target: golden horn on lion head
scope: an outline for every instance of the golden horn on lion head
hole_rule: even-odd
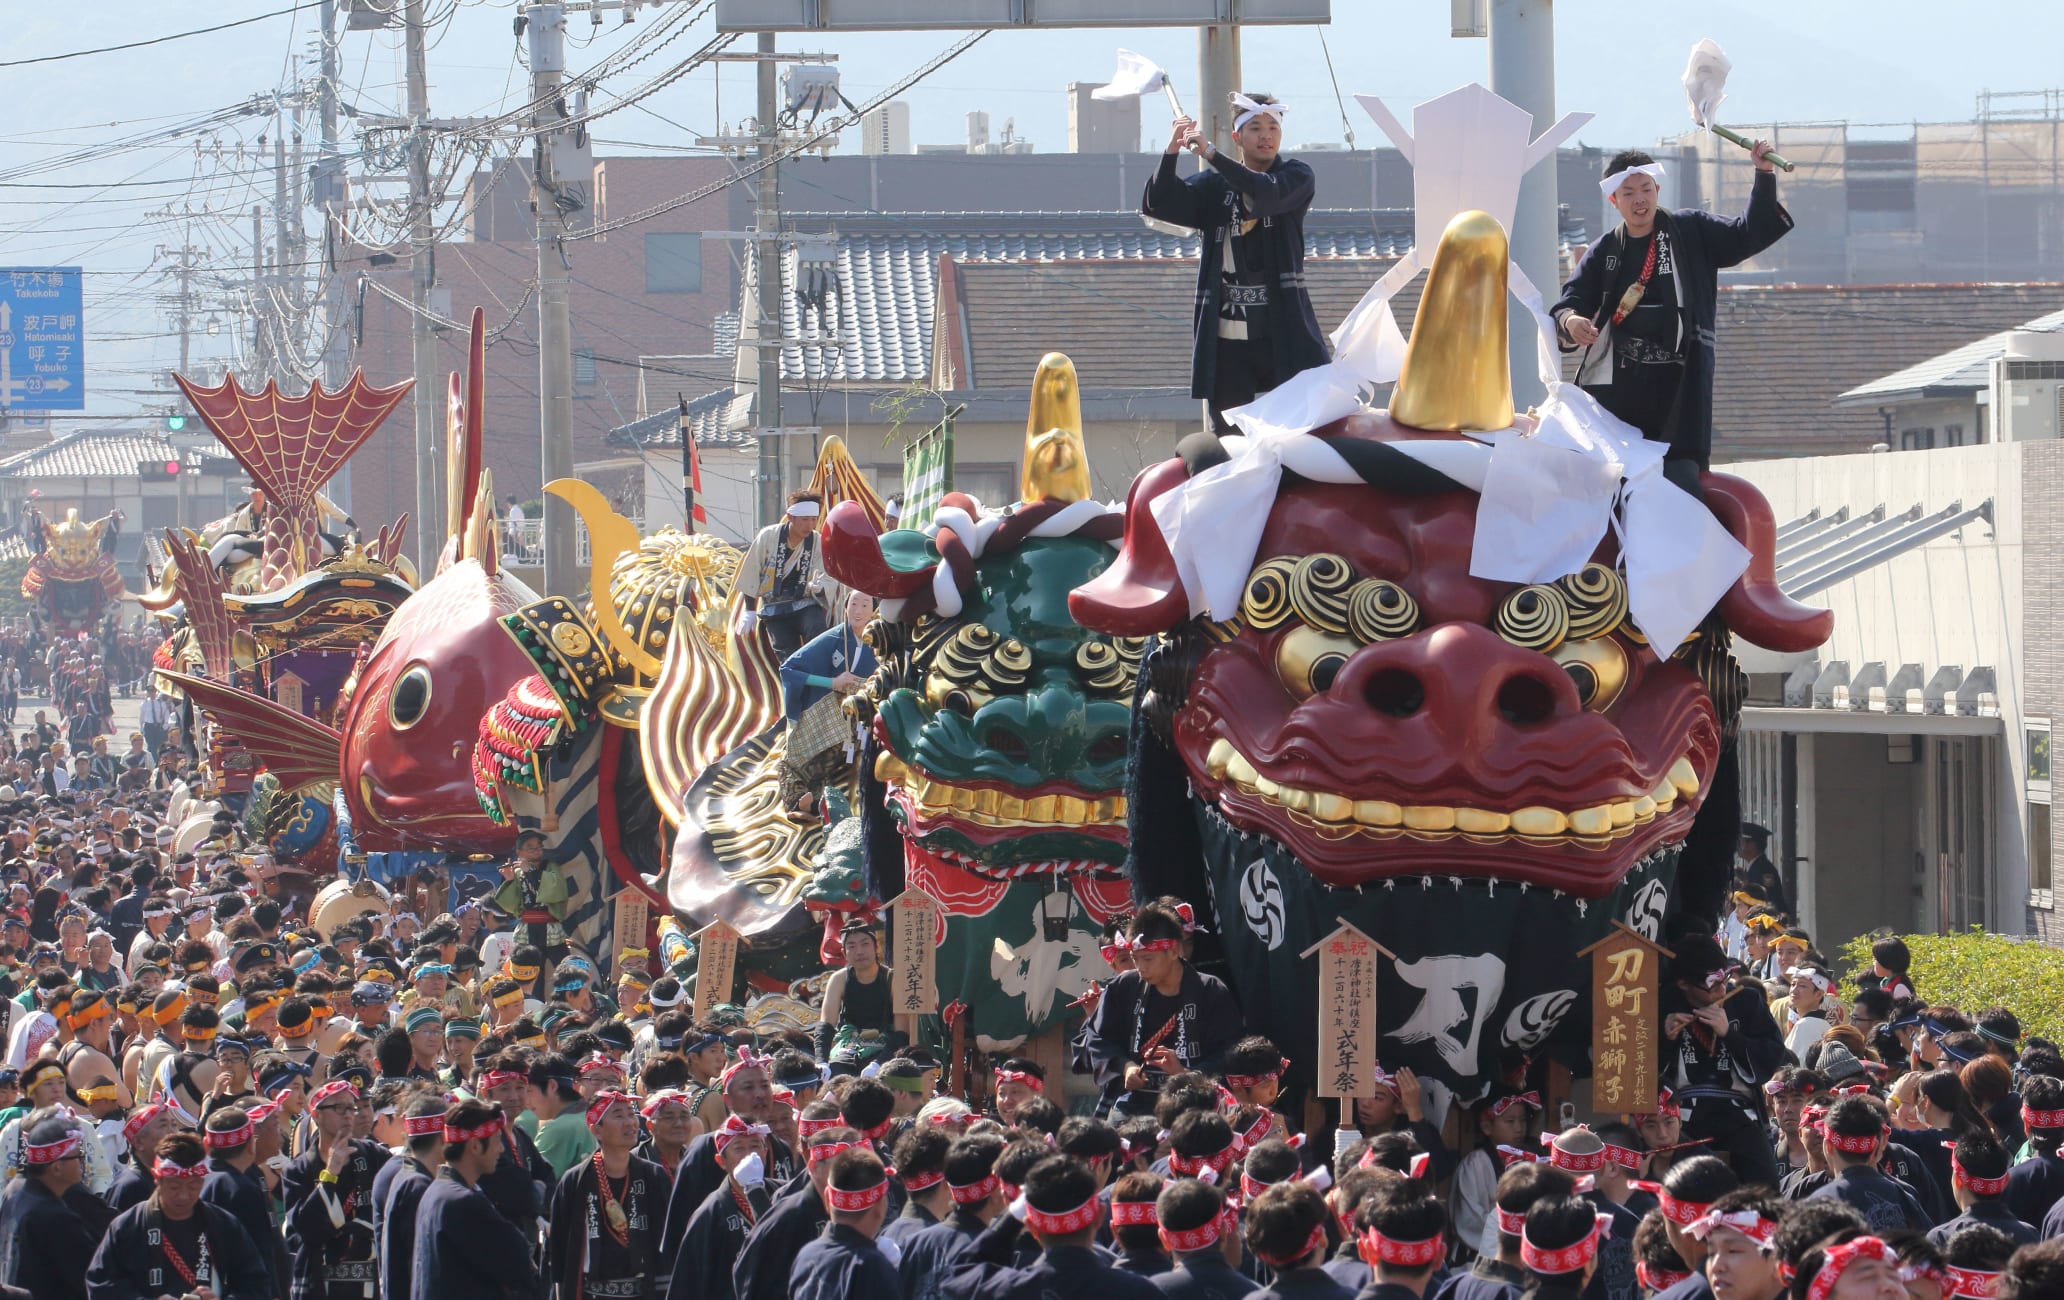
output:
[[[1411,337],[1389,408],[1397,424],[1428,431],[1489,431],[1509,428],[1514,422],[1507,339],[1507,234],[1495,218],[1480,210],[1458,213],[1442,234],[1416,314]]]
[[[1032,382],[1020,493],[1023,501],[1053,500],[1070,503],[1087,499],[1093,494],[1085,447],[1078,380],[1070,357],[1055,351],[1042,357]]]

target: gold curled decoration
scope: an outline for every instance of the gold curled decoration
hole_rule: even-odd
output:
[[[591,567],[590,585],[597,623],[610,648],[646,678],[657,677],[661,671],[660,657],[643,647],[625,626],[616,609],[610,581],[612,570],[619,556],[638,549],[640,544],[636,526],[611,509],[599,489],[580,479],[557,479],[545,485],[545,491],[566,501],[579,514],[590,535]]]
[[[1055,351],[1042,357],[1032,382],[1020,489],[1022,501],[1056,500],[1070,503],[1090,498],[1092,487],[1085,446],[1078,382],[1073,362],[1064,354]]]
[[[1291,574],[1290,599],[1299,616],[1308,624],[1323,631],[1337,634],[1347,632],[1349,594],[1356,580],[1354,568],[1341,556],[1321,553],[1302,557]]]
[[[1262,563],[1251,574],[1242,600],[1242,614],[1247,624],[1257,631],[1269,631],[1293,617],[1294,611],[1290,596],[1292,575],[1298,561],[1285,557],[1276,557]]]
[[[1355,584],[1349,594],[1347,628],[1358,641],[1368,643],[1401,638],[1416,630],[1420,619],[1420,611],[1413,597],[1396,584],[1385,579],[1366,579]]]
[[[736,666],[702,636],[670,637],[656,682],[641,709],[639,730],[640,754],[648,784],[663,815],[673,826],[683,825],[685,793],[691,784],[711,763],[771,726],[780,716],[779,684],[757,637],[751,638],[744,660]]]
[[[1573,640],[1587,640],[1610,633],[1625,620],[1628,608],[1628,597],[1624,581],[1612,567],[1593,562],[1576,573],[1558,579],[1555,585],[1563,593],[1569,614],[1568,637]]]
[[[1511,592],[1500,604],[1493,619],[1493,628],[1504,639],[1522,648],[1547,652],[1560,644],[1568,634],[1569,612],[1561,592],[1557,588],[1543,585],[1530,585]]]

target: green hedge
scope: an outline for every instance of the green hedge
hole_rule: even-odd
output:
[[[2025,1033],[2064,1041],[2064,951],[2031,939],[1997,935],[1975,927],[1970,932],[1947,935],[1902,935],[1913,956],[1910,978],[1926,1002],[1953,1005],[1969,1014],[2001,1004],[2016,1012]],[[1853,988],[1854,976],[1868,971],[1872,963],[1871,946],[1876,936],[1864,935],[1851,940],[1842,950]]]

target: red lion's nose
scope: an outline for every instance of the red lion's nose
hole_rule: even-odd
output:
[[[1327,693],[1336,702],[1361,705],[1398,722],[1400,729],[1425,728],[1455,755],[1479,752],[1516,730],[1524,733],[1548,728],[1585,712],[1572,679],[1540,653],[1515,646],[1482,625],[1451,622],[1406,639],[1376,643],[1357,653],[1341,671]]]

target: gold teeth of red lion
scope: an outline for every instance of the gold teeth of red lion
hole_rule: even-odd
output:
[[[1129,808],[1125,796],[1117,794],[1093,798],[1064,795],[1044,795],[1028,798],[994,787],[969,787],[933,779],[884,750],[878,757],[874,771],[878,780],[904,788],[925,816],[951,815],[978,824],[1002,827],[1074,827],[1124,823]]]
[[[1569,811],[1533,805],[1509,812],[1471,807],[1405,805],[1379,800],[1352,800],[1338,793],[1303,789],[1264,776],[1227,739],[1215,739],[1205,761],[1210,776],[1285,809],[1298,821],[1336,839],[1356,834],[1387,835],[1404,833],[1445,836],[1496,837],[1609,839],[1670,811],[1678,799],[1695,796],[1700,788],[1696,771],[1688,757],[1677,758],[1649,794]]]

